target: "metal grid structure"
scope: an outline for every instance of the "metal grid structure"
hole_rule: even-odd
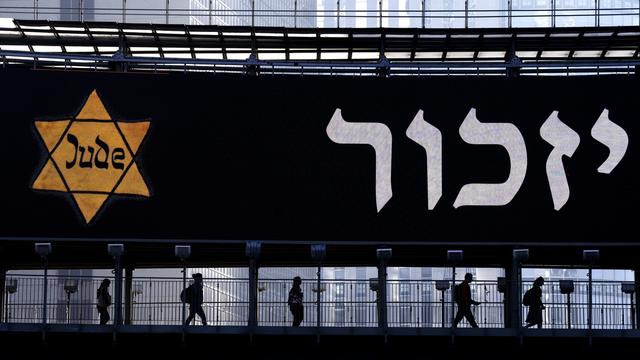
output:
[[[378,293],[370,289],[370,279],[322,280],[318,290],[316,279],[303,280],[302,289],[305,294],[303,327],[378,327]],[[452,307],[450,280],[442,280],[450,286],[444,290],[437,290],[437,280],[389,280],[387,284],[388,327],[431,328],[451,327]],[[179,295],[184,285],[179,277],[133,278],[130,296],[131,302],[130,323],[136,325],[178,325],[182,323]],[[48,283],[48,307],[47,324],[98,324],[98,314],[95,308],[95,295],[102,278],[77,276],[51,276]],[[204,278],[204,286],[215,291],[205,291],[203,307],[209,324],[215,326],[247,326],[249,310],[249,280],[245,278]],[[549,281],[543,287],[543,301],[547,307],[543,313],[543,327],[551,329],[588,329],[588,283],[584,281],[576,282],[576,293],[570,298],[560,292],[559,281]],[[634,295],[622,294],[622,281],[595,281],[593,285],[593,329],[634,329]],[[13,284],[13,292],[6,291],[2,323],[40,323],[42,319],[43,295],[43,276],[16,274],[7,276],[7,284]],[[287,294],[291,284],[291,279],[261,279],[258,283],[258,326],[290,326],[293,319],[287,304]],[[499,290],[497,281],[488,281],[476,281],[470,284],[472,297],[483,303],[473,308],[477,323],[484,328],[504,328],[505,296]],[[65,292],[68,280],[76,281],[73,292]],[[522,292],[531,287],[531,282],[521,282]],[[526,318],[527,308],[522,306],[522,319]],[[459,327],[470,327],[464,320]],[[199,317],[193,324],[201,324]],[[116,289],[110,288],[112,294]]]
[[[640,27],[488,29],[306,29],[139,24],[32,21],[14,20],[12,27],[0,28],[0,66],[26,66],[36,68],[49,68],[136,71],[199,71],[288,74],[413,75],[434,74],[523,74],[574,74],[635,73],[640,65]]]
[[[342,28],[355,27],[408,27],[421,28],[455,27],[459,28],[488,27],[516,27],[529,26],[533,23],[548,27],[618,25],[633,25],[640,18],[640,5],[638,0],[433,0],[404,0],[401,7],[398,0],[175,0],[28,0],[5,0],[0,6],[0,17],[6,16],[26,20],[67,20],[90,21],[145,22],[172,24],[241,25],[302,27],[311,26]]]

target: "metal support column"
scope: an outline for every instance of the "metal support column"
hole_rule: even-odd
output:
[[[378,325],[383,331],[385,335],[385,343],[388,325],[387,308],[387,264],[392,255],[392,249],[388,248],[381,248],[377,249],[378,267],[378,279],[379,287],[378,291],[379,297],[379,312]]]
[[[511,328],[520,329],[522,326],[522,309],[521,305],[522,293],[522,263],[529,258],[529,249],[514,249],[512,255],[512,262],[510,271],[511,275],[508,282],[509,286],[508,290],[509,294],[509,300],[508,304],[509,308],[510,326]]]
[[[46,342],[47,314],[48,290],[48,257],[51,253],[52,249],[51,243],[35,243],[35,252],[39,255],[43,262],[44,274],[43,287],[42,322],[42,339],[43,343]]]
[[[6,273],[8,271],[4,268],[0,267],[0,322],[9,322],[5,318],[5,306],[8,302],[8,293],[5,286],[6,282]]]
[[[132,323],[131,314],[132,316],[132,291],[133,271],[133,267],[127,266],[125,269],[125,281],[124,300],[125,304],[124,317],[124,325],[131,325]]]
[[[46,256],[43,259],[44,272],[43,287],[43,295],[42,328],[42,341],[45,342],[46,340],[46,336],[47,314],[48,290],[48,260]]]
[[[176,257],[180,259],[182,266],[182,281],[181,300],[182,304],[181,309],[181,315],[182,337],[182,343],[184,344],[186,340],[186,302],[182,301],[182,293],[186,291],[186,276],[187,270],[186,263],[186,259],[190,257],[191,253],[191,245],[176,245],[174,249],[174,253]]]
[[[512,258],[511,273],[512,276],[509,283],[509,310],[511,322],[510,327],[516,329],[521,327],[522,325],[520,302],[522,290],[521,288],[522,286],[521,265],[519,261],[514,258],[513,260]]]
[[[588,295],[587,320],[587,324],[589,331],[589,336],[591,336],[592,323],[593,309],[592,297],[593,279],[592,277],[593,273],[592,269],[592,265],[589,265],[588,272]]]
[[[251,3],[251,26],[254,27],[255,27],[255,0],[252,0]]]
[[[455,315],[455,299],[456,293],[455,295],[456,289],[456,267],[455,262],[452,267],[452,271],[451,290],[451,314],[450,318],[451,322],[451,327],[453,328],[454,327]]]
[[[249,264],[249,307],[250,307],[248,323],[250,328],[254,328],[257,326],[258,300],[257,291],[258,275],[258,271],[257,260],[252,258]]]
[[[636,267],[638,268],[633,269],[634,278],[636,287],[635,294],[636,300],[635,307],[636,305],[635,311],[636,329],[640,329],[640,312],[637,308],[638,304],[638,294],[640,294],[640,267]]]
[[[120,256],[115,256],[115,287],[114,291],[115,295],[114,310],[114,324],[116,327],[122,323],[122,284],[123,276]]]
[[[258,261],[261,250],[261,243],[257,241],[252,241],[246,243],[246,254],[249,258],[249,313],[248,324],[251,337],[252,337],[254,331],[258,324],[258,271],[259,273]]]
[[[447,250],[447,261],[452,264],[451,292],[451,312],[450,317],[452,330],[454,326],[455,314],[455,301],[456,293],[455,295],[456,287],[456,266],[462,262],[464,254],[462,250]],[[454,336],[452,332],[452,344],[454,341]]]
[[[511,284],[514,278],[514,274],[515,272],[513,268],[513,262],[509,262],[505,267],[505,275],[504,279],[505,283],[503,304],[504,304],[503,308],[504,328],[513,328],[512,311],[512,300],[515,296],[512,292],[512,288]]]
[[[114,306],[113,331],[112,340],[115,345],[117,342],[117,335],[119,327],[122,323],[122,280],[123,276],[122,271],[122,256],[124,252],[124,244],[107,244],[107,253],[113,258],[114,262],[115,278],[113,307]]]
[[[315,291],[316,293],[316,328],[317,342],[321,341],[320,340],[321,314],[321,296],[324,289],[321,288],[322,285],[321,280],[322,261],[326,258],[326,244],[312,244],[311,247],[311,256],[313,260],[317,263],[317,282]]]

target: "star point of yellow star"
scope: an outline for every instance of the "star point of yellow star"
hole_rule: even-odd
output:
[[[93,90],[76,116],[71,119],[53,120],[49,121],[35,120],[35,126],[48,152],[48,159],[31,187],[36,190],[63,192],[71,194],[86,223],[90,223],[112,195],[138,196],[149,197],[150,192],[135,160],[140,146],[149,129],[150,121],[131,122],[127,121],[115,121],[105,107],[96,90]]]

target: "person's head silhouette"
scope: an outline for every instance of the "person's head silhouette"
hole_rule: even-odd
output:
[[[470,273],[466,273],[465,276],[465,281],[469,283],[473,281],[473,275]]]
[[[198,283],[202,282],[202,274],[200,273],[194,273],[192,276],[195,282]]]
[[[297,276],[293,278],[293,285],[296,286],[300,286],[302,281],[300,277],[298,276]]]
[[[542,286],[544,283],[544,279],[543,277],[539,277],[534,281],[534,285],[537,286]]]

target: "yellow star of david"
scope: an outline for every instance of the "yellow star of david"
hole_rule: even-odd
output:
[[[77,115],[71,119],[55,120],[35,120],[35,126],[48,151],[48,159],[31,187],[36,190],[62,192],[70,194],[87,224],[92,221],[108,199],[114,195],[128,195],[149,197],[150,193],[135,161],[138,150],[149,129],[150,121],[130,122],[113,120],[103,104],[97,92],[93,90]]]

